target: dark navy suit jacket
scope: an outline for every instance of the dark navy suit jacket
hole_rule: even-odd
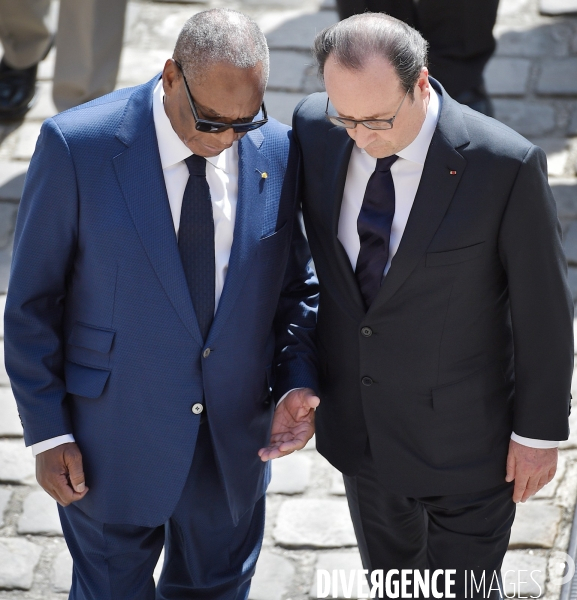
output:
[[[21,416],[27,445],[72,432],[82,452],[89,493],[77,505],[88,515],[102,522],[155,526],[164,522],[174,510],[190,468],[201,416],[191,413],[193,403],[204,402],[215,450],[234,520],[265,492],[270,468],[259,460],[257,450],[268,443],[275,398],[294,387],[317,387],[312,336],[316,315],[316,281],[310,269],[308,248],[297,219],[295,186],[298,155],[294,150],[289,129],[274,120],[239,141],[239,191],[234,237],[226,283],[206,344],[201,337],[179,254],[160,161],[152,111],[153,78],[148,84],[116,92],[45,121],[25,184],[16,230],[13,262],[5,319],[6,363]]]

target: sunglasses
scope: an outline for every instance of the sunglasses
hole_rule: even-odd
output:
[[[264,100],[261,107],[263,119],[256,121],[252,121],[244,123],[227,123],[217,122],[199,118],[197,109],[193,99],[182,67],[176,60],[175,63],[180,70],[184,79],[186,95],[195,120],[195,126],[196,130],[206,133],[221,133],[231,128],[236,133],[245,133],[260,128],[268,122],[268,118]]]

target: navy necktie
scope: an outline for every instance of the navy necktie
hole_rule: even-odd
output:
[[[184,160],[189,170],[189,178],[184,192],[180,220],[178,246],[187,282],[203,340],[206,340],[214,316],[215,304],[215,252],[214,221],[209,187],[206,178],[206,159],[195,154]]]
[[[390,170],[393,163],[397,160],[398,156],[393,155],[385,158],[378,159],[375,170],[368,181],[357,223],[357,229],[361,245],[355,272],[359,287],[367,309],[370,307],[379,290],[389,256],[390,237],[395,210],[395,191],[393,179]]]

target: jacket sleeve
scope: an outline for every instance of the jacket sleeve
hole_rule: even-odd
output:
[[[318,393],[318,384],[315,333],[318,302],[318,282],[313,269],[309,247],[303,231],[301,212],[297,205],[298,197],[298,177],[300,160],[297,148],[290,134],[291,143],[285,180],[294,191],[293,226],[290,251],[281,294],[275,318],[276,349],[275,382],[273,389],[273,396],[276,402],[287,392],[295,388],[309,387]]]
[[[72,268],[76,246],[78,211],[76,175],[70,151],[62,133],[54,121],[50,118],[43,125],[26,179],[17,220],[11,272],[5,314],[5,357],[6,367],[17,403],[27,445],[73,432],[66,400],[66,392],[63,374],[63,318],[68,276]]]
[[[568,416],[570,409],[570,392],[573,367],[573,303],[567,282],[567,266],[561,243],[561,229],[557,219],[555,203],[547,179],[546,157],[540,148],[533,145],[524,157],[511,192],[499,231],[499,253],[507,275],[514,346],[515,394],[513,431],[520,436],[544,440],[562,440],[568,437]]]

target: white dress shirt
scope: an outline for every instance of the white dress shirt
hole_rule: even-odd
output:
[[[232,245],[238,195],[238,142],[234,142],[232,146],[213,158],[207,158],[206,177],[209,187],[213,211],[215,235],[215,311],[218,305],[223,289],[226,277]],[[175,132],[164,110],[164,93],[161,79],[153,93],[153,116],[164,179],[176,234],[178,234],[183,195],[189,176],[189,172],[184,160],[194,153],[182,141]],[[62,444],[75,441],[73,435],[66,434],[31,445],[33,456]]]
[[[431,87],[430,99],[425,120],[418,135],[410,145],[397,153],[398,160],[390,167],[395,189],[395,211],[392,227],[389,252],[389,259],[384,271],[385,277],[389,270],[393,259],[399,247],[413,204],[421,178],[426,158],[432,138],[436,128],[441,106],[441,99]],[[360,248],[360,240],[357,229],[357,222],[368,181],[375,169],[377,160],[355,145],[352,151],[348,167],[338,227],[338,237],[346,252],[353,268],[355,270]],[[525,438],[512,432],[511,438],[518,443],[535,448],[557,448],[560,442]]]

